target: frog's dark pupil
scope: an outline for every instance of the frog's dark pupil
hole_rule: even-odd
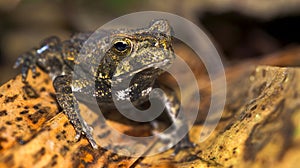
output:
[[[118,42],[114,44],[114,47],[119,51],[123,51],[127,49],[129,47],[127,43],[123,42]]]

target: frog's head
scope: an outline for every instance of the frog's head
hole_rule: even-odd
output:
[[[129,78],[135,75],[143,73],[145,75],[150,76],[154,78],[161,74],[164,70],[170,66],[173,61],[175,57],[171,42],[171,37],[172,29],[169,24],[167,20],[155,20],[150,23],[149,27],[135,30],[125,31],[127,30],[121,31],[111,36],[111,46],[104,58],[105,60],[103,66],[109,67],[101,70],[104,71],[109,70],[109,76],[117,81],[122,81],[122,79]]]

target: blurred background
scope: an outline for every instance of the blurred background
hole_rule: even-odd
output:
[[[67,39],[72,33],[84,31],[93,31],[105,23],[115,18],[128,13],[146,10],[155,10],[168,12],[176,14],[186,18],[199,25],[202,25],[215,43],[218,49],[222,54],[225,64],[234,64],[247,59],[261,57],[267,54],[276,52],[286,47],[296,45],[300,42],[300,0],[202,0],[182,0],[178,1],[170,0],[105,0],[0,0],[0,84],[4,83],[20,72],[19,68],[15,71],[12,67],[17,57],[33,47],[39,45],[40,41],[49,36],[56,35],[63,39]]]

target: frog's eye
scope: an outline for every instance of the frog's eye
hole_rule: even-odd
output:
[[[127,54],[131,51],[132,45],[130,40],[128,39],[121,39],[123,40],[118,40],[114,41],[113,46],[113,50],[119,54]]]

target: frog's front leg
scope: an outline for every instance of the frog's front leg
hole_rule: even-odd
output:
[[[53,82],[54,87],[56,91],[56,98],[58,103],[63,110],[63,111],[67,116],[69,120],[72,124],[75,129],[76,132],[75,141],[78,141],[83,133],[87,139],[94,149],[97,149],[98,147],[92,135],[92,129],[84,120],[80,114],[80,110],[79,107],[78,102],[72,91],[71,84],[72,86],[72,76],[70,75],[60,75],[62,76],[57,76]]]
[[[181,149],[185,148],[194,147],[194,144],[190,141],[188,132],[189,130],[188,125],[183,114],[179,114],[180,108],[180,102],[174,90],[171,89],[161,84],[158,84],[161,89],[163,90],[165,94],[163,94],[159,95],[165,105],[165,111],[170,119],[172,123],[171,130],[171,132],[168,132],[160,134],[154,133],[158,135],[160,139],[166,142],[167,142],[166,146],[159,149],[160,151],[164,151],[175,145],[174,154],[178,153]],[[178,134],[181,135],[185,134],[185,135],[177,144],[176,137],[178,137]]]

